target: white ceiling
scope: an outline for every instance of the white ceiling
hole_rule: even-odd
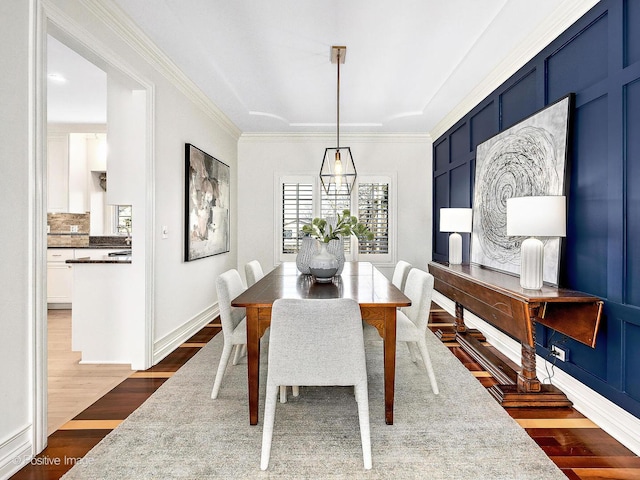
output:
[[[330,47],[338,44],[347,46],[346,62],[341,68],[340,124],[343,132],[406,133],[427,133],[458,104],[517,47],[527,40],[543,23],[552,21],[561,5],[574,0],[365,0],[114,0],[117,4],[188,77],[244,132],[335,132],[336,112],[336,65],[330,63]]]
[[[47,43],[47,122],[52,123],[106,124],[107,76],[105,72],[51,36],[48,36]]]

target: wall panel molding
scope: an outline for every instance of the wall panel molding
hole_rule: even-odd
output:
[[[538,28],[513,50],[511,55],[505,59],[482,81],[446,116],[428,133],[434,138],[438,138],[460,119],[473,109],[476,105],[490,94],[496,88],[501,85],[544,48],[593,7],[599,0],[572,0],[564,2],[555,13],[555,17]]]
[[[462,125],[468,125],[473,149],[499,127],[501,131],[569,93],[575,94],[568,167],[568,216],[561,282],[562,286],[601,297],[605,302],[604,315],[595,348],[591,349],[568,338],[566,345],[572,352],[569,360],[556,368],[635,417],[640,418],[640,390],[631,384],[630,373],[640,371],[640,355],[635,347],[640,336],[637,328],[640,284],[640,248],[634,239],[640,238],[640,194],[635,187],[640,181],[640,141],[635,133],[640,127],[640,61],[624,62],[624,39],[640,39],[640,11],[635,0],[602,0],[546,46],[524,66],[469,109],[467,113],[434,141],[433,162],[438,168],[433,171],[433,212],[473,194],[475,150],[469,157],[452,148],[446,151],[444,146],[453,143]],[[553,330],[538,326],[537,353],[546,356]],[[442,236],[434,233],[432,257],[436,260],[447,260],[447,247]],[[469,179],[462,176],[458,167],[461,162],[469,164]],[[487,106],[499,103],[500,112],[487,110]],[[631,57],[640,56],[640,46]],[[436,232],[437,224],[432,222],[432,229]]]

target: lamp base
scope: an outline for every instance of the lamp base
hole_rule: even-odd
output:
[[[449,237],[449,264],[453,265],[462,264],[462,236],[458,233],[451,233]]]
[[[522,288],[527,289],[538,290],[542,288],[543,284],[543,271],[544,245],[541,240],[533,237],[529,237],[523,242],[521,248],[521,263],[520,284]]]

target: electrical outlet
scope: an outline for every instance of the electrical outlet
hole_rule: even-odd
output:
[[[70,228],[70,232],[73,233],[77,233],[78,231],[78,225],[71,225]]]
[[[555,344],[551,346],[551,354],[557,358],[561,361],[565,362],[568,358],[568,349],[566,349],[562,348]]]

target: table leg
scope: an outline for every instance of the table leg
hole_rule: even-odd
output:
[[[461,303],[455,302],[455,332],[466,332],[467,328],[464,322],[464,308]]]
[[[384,317],[384,380],[385,402],[385,421],[387,425],[393,425],[395,377],[396,345],[396,307],[385,308]]]
[[[521,370],[518,374],[517,381],[518,390],[525,392],[541,392],[541,383],[537,377],[536,366],[536,354],[535,350],[536,338],[536,314],[538,310],[536,308],[530,318],[532,341],[532,345],[530,345],[524,341],[521,342],[521,362],[522,366]]]
[[[259,371],[260,349],[260,338],[258,316],[259,309],[256,307],[246,307],[247,323],[247,339],[248,387],[249,409],[250,425],[257,425],[258,421],[259,391]]]

